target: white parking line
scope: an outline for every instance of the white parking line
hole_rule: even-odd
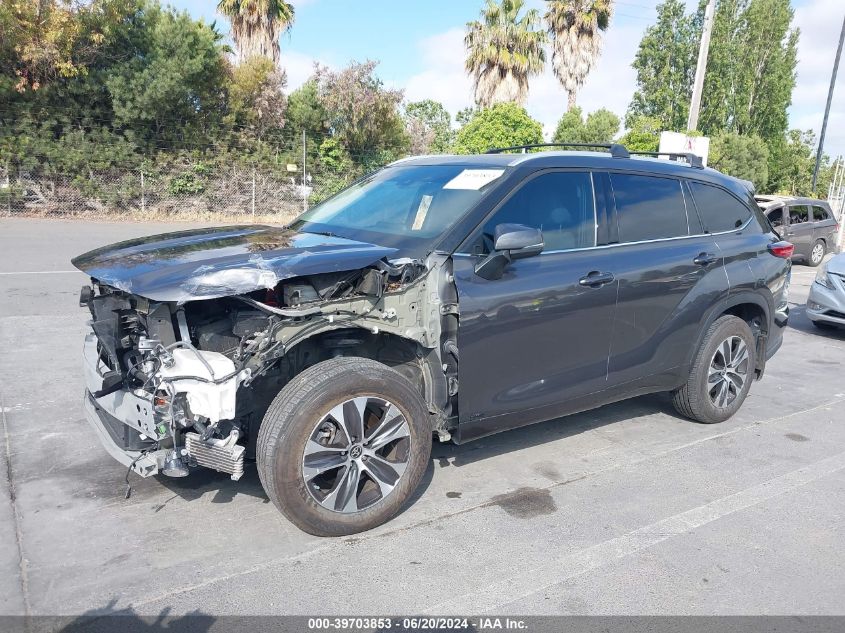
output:
[[[467,613],[478,614],[495,610],[503,605],[519,600],[653,546],[674,537],[684,534],[729,515],[760,504],[841,470],[845,468],[845,451],[709,503],[685,511],[579,551],[556,557],[546,564],[488,585],[475,588],[471,592],[436,605],[426,610],[426,613]]]

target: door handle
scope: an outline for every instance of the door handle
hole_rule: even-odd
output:
[[[696,265],[707,266],[716,262],[718,258],[715,254],[703,252],[698,255],[693,261]]]
[[[593,271],[579,279],[579,284],[586,287],[598,288],[615,280],[613,273],[606,272]]]

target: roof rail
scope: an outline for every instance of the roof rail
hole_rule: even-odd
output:
[[[686,161],[691,168],[703,169],[704,167],[702,158],[696,154],[690,153],[658,152],[636,151],[631,151],[630,154],[635,155],[639,155],[660,157],[667,156],[670,160],[679,161]]]
[[[569,147],[600,148],[609,149],[610,153],[613,158],[630,158],[630,153],[623,145],[615,143],[590,143],[565,142],[561,143],[545,143],[521,145],[489,149],[485,154],[495,154],[507,152],[513,150],[523,150],[523,152],[530,149],[545,147]]]

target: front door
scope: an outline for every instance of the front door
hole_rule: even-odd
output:
[[[454,275],[459,297],[459,413],[462,440],[554,417],[565,411],[566,400],[604,389],[610,338],[616,299],[616,280],[611,276],[602,277],[601,249],[596,249],[596,203],[590,172],[548,171],[531,178],[506,199],[454,258]],[[506,223],[524,224],[543,230],[545,249],[540,255],[511,262],[500,279],[486,280],[473,273],[477,263],[489,250],[496,225]]]

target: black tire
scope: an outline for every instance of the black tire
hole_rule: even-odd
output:
[[[748,324],[740,318],[730,315],[725,315],[716,320],[709,328],[695,357],[687,382],[673,394],[673,402],[676,409],[680,414],[695,421],[710,424],[722,422],[731,417],[741,406],[747,395],[755,375],[756,357],[755,339]],[[718,347],[733,337],[739,337],[745,344],[747,351],[747,373],[741,389],[737,392],[733,401],[723,407],[718,406],[711,400],[710,389],[708,383],[709,371]]]
[[[269,498],[290,521],[304,531],[317,536],[343,536],[368,530],[384,523],[397,514],[416,489],[428,465],[432,442],[432,430],[426,405],[418,389],[402,375],[385,365],[369,359],[354,357],[345,357],[328,360],[314,365],[298,375],[279,392],[264,416],[257,439],[257,462],[259,477]],[[312,493],[303,471],[306,446],[329,411],[354,397],[365,397],[385,400],[396,406],[407,422],[409,445],[402,446],[406,465],[391,491],[373,504],[356,511],[335,511],[323,506]],[[375,480],[366,481],[366,474],[362,485],[375,484]]]
[[[815,241],[808,257],[807,258],[807,265],[811,267],[818,267],[822,262],[827,252],[825,241],[819,239]],[[818,256],[818,252],[820,252],[821,256]],[[816,250],[820,247],[820,251]]]

